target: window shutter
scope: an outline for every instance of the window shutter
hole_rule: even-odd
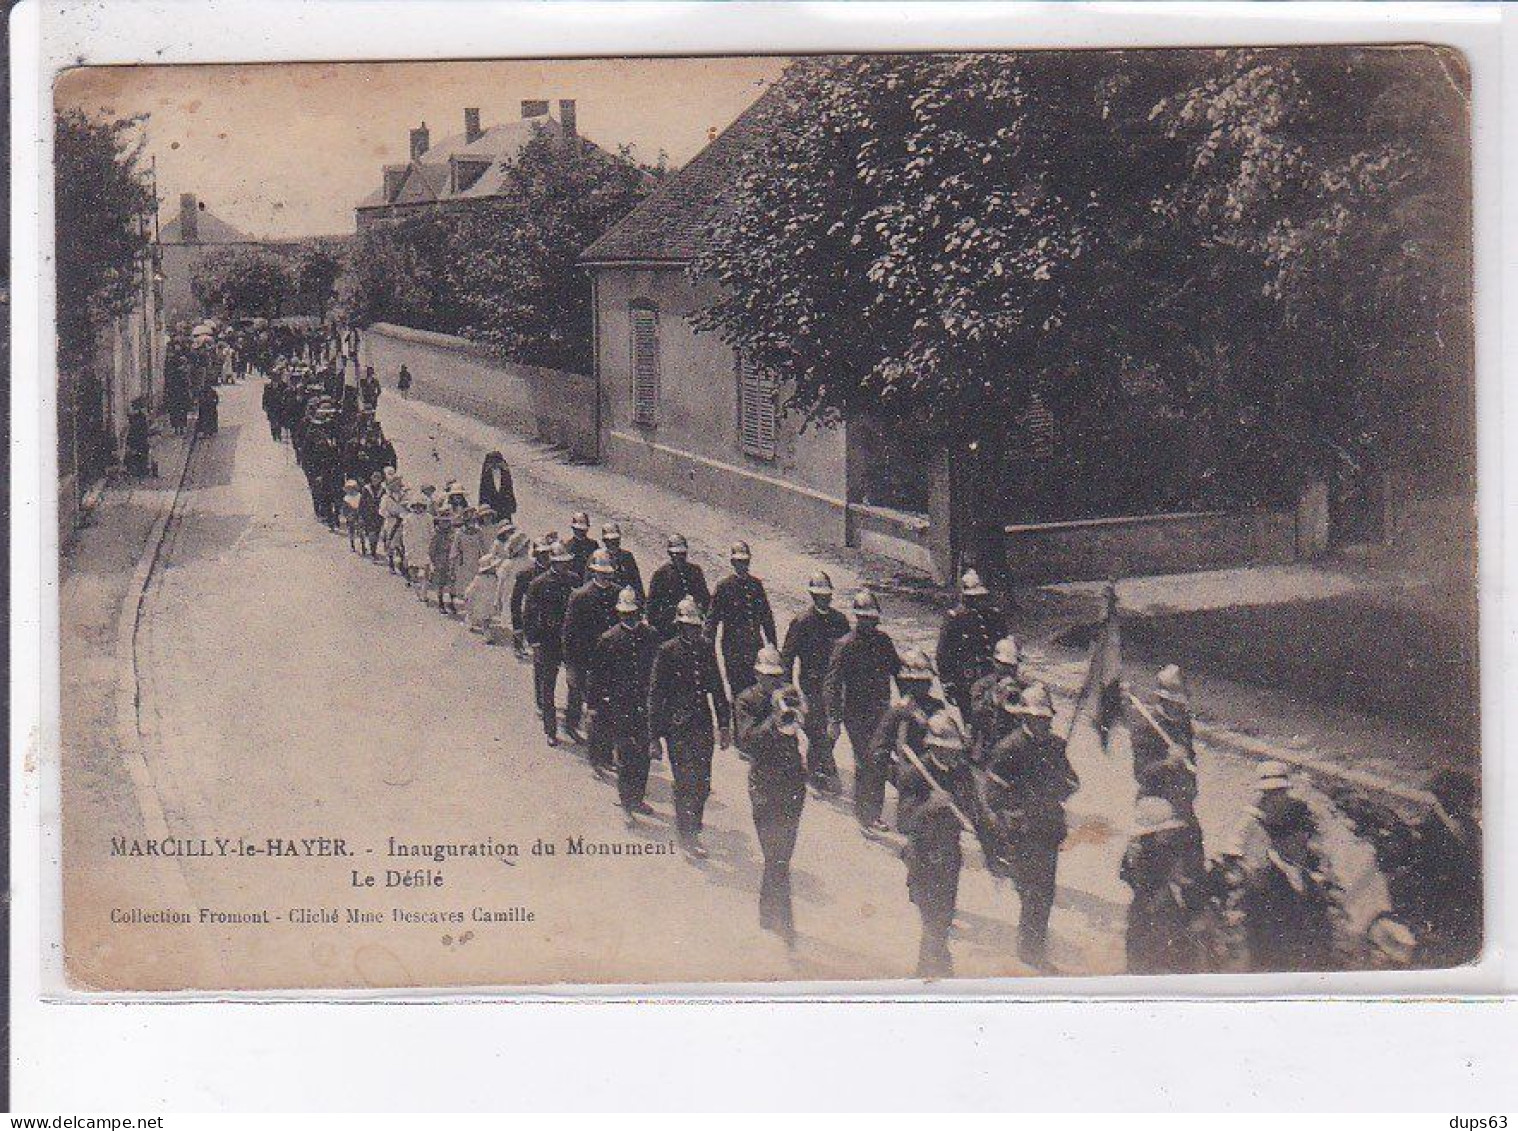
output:
[[[736,370],[739,399],[739,437],[741,451],[761,459],[773,460],[775,456],[778,419],[777,382],[769,375],[758,371],[740,356],[737,361]]]
[[[659,351],[657,310],[641,306],[630,309],[632,389],[632,419],[635,424],[653,427],[657,422],[657,414],[659,390]]]

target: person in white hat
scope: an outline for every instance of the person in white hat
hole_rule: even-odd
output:
[[[350,477],[344,479],[341,506],[344,525],[348,538],[350,551],[357,553],[362,552],[363,542],[362,520],[360,513],[362,502],[362,488],[356,479]]]
[[[906,759],[902,748],[921,750],[929,718],[948,707],[934,691],[934,671],[926,654],[918,648],[910,648],[901,653],[901,667],[895,677],[901,694],[893,698],[870,740],[871,764],[886,767],[886,779],[894,781]],[[878,834],[884,822],[861,828],[867,837]]]
[[[658,757],[667,749],[672,774],[677,838],[687,855],[697,860],[708,854],[701,842],[705,805],[710,793],[715,721],[715,744],[726,750],[731,740],[731,711],[711,644],[703,634],[703,614],[694,596],[682,597],[675,610],[676,636],[662,644],[655,658],[650,683],[648,717],[652,757]]]
[[[531,544],[531,556],[517,571],[513,577],[508,605],[514,649],[519,660],[525,661],[530,658],[530,651],[526,643],[525,626],[526,595],[532,583],[550,569],[552,548],[558,540],[557,533],[551,531]]]
[[[872,739],[893,698],[893,681],[902,664],[891,637],[880,628],[881,611],[878,599],[869,589],[860,589],[852,600],[855,625],[834,647],[824,687],[830,736],[835,740],[846,731],[855,760],[854,803],[855,816],[862,830],[874,833],[884,831],[882,813],[889,766],[873,758]]]
[[[790,947],[796,943],[789,871],[806,794],[806,773],[798,736],[804,723],[805,705],[801,692],[787,680],[781,652],[769,643],[758,650],[754,664],[756,682],[740,694],[734,704],[736,747],[749,758],[749,794],[756,831],[764,861],[759,898],[760,928],[776,932]]]
[[[626,585],[619,590],[614,608],[618,622],[598,639],[592,657],[587,691],[588,703],[594,712],[591,737],[593,762],[615,765],[619,804],[630,827],[636,824],[638,817],[654,813],[645,799],[650,763],[647,717],[648,689],[654,659],[659,643],[656,632],[642,618],[642,604],[635,589]]]
[[[1128,713],[1134,772],[1140,796],[1161,797],[1169,802],[1179,818],[1192,829],[1191,840],[1194,865],[1199,866],[1202,850],[1201,830],[1195,811],[1197,788],[1196,764],[1190,702],[1184,675],[1178,666],[1170,663],[1159,671],[1151,710],[1147,713],[1135,710]]]
[[[567,702],[564,719],[566,732],[576,741],[583,741],[594,725],[593,716],[588,731],[582,733],[580,726],[591,666],[596,646],[601,636],[617,623],[618,591],[615,568],[608,553],[599,546],[590,556],[586,564],[587,580],[572,592],[567,604],[562,637],[567,689]],[[614,769],[609,745],[592,740],[590,744],[591,768],[598,778],[609,777]]]
[[[1270,846],[1269,824],[1279,819],[1294,798],[1291,768],[1284,762],[1272,759],[1260,762],[1256,767],[1255,782],[1255,795],[1234,835],[1232,843],[1226,855],[1231,865],[1244,875],[1254,874],[1267,865]]]
[[[812,708],[806,716],[808,778],[820,793],[836,793],[841,789],[825,707],[824,684],[835,644],[850,631],[847,618],[833,606],[834,586],[827,572],[816,571],[806,584],[811,605],[790,622],[781,651],[782,663],[788,676],[794,671],[796,683]]]
[[[936,655],[940,681],[949,700],[960,712],[962,718],[971,719],[973,710],[970,694],[976,680],[990,668],[996,642],[1008,634],[1006,623],[977,571],[968,568],[960,579],[958,603],[948,614],[940,630]]]
[[[548,745],[555,748],[559,745],[558,718],[556,702],[558,676],[563,660],[563,631],[569,598],[575,587],[572,553],[562,541],[555,541],[548,550],[549,568],[530,583],[525,594],[523,614],[524,635],[533,659],[535,696]]]
[[[1023,658],[1020,644],[1016,636],[1008,635],[998,641],[993,649],[991,670],[975,681],[970,690],[971,712],[967,719],[971,734],[971,759],[978,763],[983,762],[988,752],[1012,727],[1012,719],[1004,708],[1008,702],[1017,702],[1029,682],[1022,674],[1021,666]]]
[[[487,635],[487,643],[499,642],[489,638],[491,626],[499,624],[503,608],[503,600],[509,592],[503,582],[503,575],[510,573],[512,539],[520,536],[513,524],[508,520],[498,526],[476,565],[475,571],[464,592],[464,618],[469,631]]]
[[[1055,710],[1047,687],[1036,683],[1025,688],[1017,700],[1009,700],[1003,709],[1015,718],[1017,727],[992,747],[987,756],[985,804],[995,831],[994,843],[987,855],[1016,885],[1021,903],[1018,936],[1018,956],[1035,967],[1043,967],[1047,960],[1048,924],[1055,893],[1058,852],[1068,830],[1064,805],[1080,784],[1067,756],[1066,743],[1051,731]]]
[[[1140,797],[1137,801],[1133,834],[1121,864],[1120,877],[1134,892],[1127,912],[1125,942],[1129,974],[1193,973],[1209,969],[1213,963],[1205,915],[1207,904],[1204,873],[1197,872],[1184,839],[1188,826],[1176,814],[1169,802],[1160,797]]]
[[[729,557],[733,572],[719,581],[712,595],[706,622],[707,636],[715,644],[719,643],[730,696],[733,700],[754,682],[754,658],[761,645],[777,645],[777,631],[771,606],[763,583],[750,572],[752,553],[747,542],[737,541],[731,547]]]
[[[663,639],[669,639],[675,634],[676,611],[682,599],[690,595],[702,612],[710,606],[711,596],[704,574],[700,566],[689,561],[689,543],[681,533],[671,533],[666,541],[668,561],[658,567],[651,576],[647,593],[646,610],[648,620]]]
[[[921,744],[898,766],[898,828],[908,839],[902,855],[907,867],[908,894],[920,913],[921,929],[917,974],[922,978],[953,976],[953,965],[947,939],[953,921],[962,866],[961,817],[972,788],[965,759],[966,738],[953,714],[946,710],[931,715],[922,731]]]

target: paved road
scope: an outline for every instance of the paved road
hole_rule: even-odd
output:
[[[194,857],[179,862],[196,906],[229,913],[269,910],[275,923],[212,928],[223,966],[242,987],[721,981],[911,977],[915,963],[918,927],[895,852],[863,838],[844,806],[809,801],[794,864],[800,946],[793,955],[757,926],[758,855],[746,797],[744,768],[732,752],[719,753],[709,813],[711,860],[695,866],[678,854],[598,857],[568,855],[566,840],[668,846],[671,835],[667,770],[657,765],[650,798],[660,815],[635,835],[626,831],[611,787],[596,782],[578,751],[545,747],[531,709],[529,670],[420,602],[381,566],[363,560],[313,520],[305,485],[288,446],[271,442],[252,385],[224,391],[221,434],[196,453],[185,499],[148,601],[141,646],[143,706],[152,740],[145,754],[169,828],[177,837],[270,840],[342,839],[353,857]],[[1010,889],[977,870],[967,872],[955,949],[960,974],[984,977],[1025,972],[1012,955],[1017,901]],[[1052,958],[1066,969],[1113,972],[1121,955],[1120,904],[1071,889],[1055,912]],[[389,837],[403,842],[515,842],[522,855],[425,865],[442,873],[444,887],[355,888],[351,877],[417,868],[386,856]],[[414,483],[436,450],[438,475],[471,479],[478,459],[391,396],[384,406],[386,424]],[[348,926],[292,924],[289,910],[471,911],[533,914],[532,922]],[[1094,852],[1113,865],[1123,837],[1103,821],[1079,822],[1066,855],[1074,872],[1087,871]],[[529,530],[563,523],[563,500],[529,496],[519,516]],[[552,857],[530,852],[538,839],[558,848]],[[633,543],[646,563],[652,548]]]

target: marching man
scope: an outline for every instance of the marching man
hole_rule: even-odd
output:
[[[659,641],[655,632],[642,618],[640,600],[630,585],[619,592],[615,607],[618,623],[600,636],[595,646],[590,666],[588,697],[594,712],[591,740],[592,766],[615,763],[619,800],[630,828],[638,816],[654,813],[645,800],[650,764],[647,710],[649,681]]]
[[[734,699],[754,682],[755,656],[761,645],[777,645],[775,620],[763,583],[750,573],[751,551],[747,542],[739,541],[732,545],[729,556],[733,572],[719,582],[712,596],[706,627],[707,638],[715,644],[721,636],[720,646],[730,694]]]
[[[731,740],[731,713],[712,646],[703,633],[703,615],[693,595],[680,600],[675,617],[676,635],[661,645],[654,661],[649,691],[650,758],[660,757],[661,747],[667,749],[673,781],[676,832],[683,849],[692,859],[704,859],[709,854],[700,841],[706,800],[709,796],[714,745],[727,750]]]
[[[812,605],[792,620],[781,651],[782,663],[788,677],[794,670],[796,683],[810,707],[805,716],[808,774],[811,783],[821,793],[838,793],[839,784],[824,696],[824,684],[835,643],[849,632],[849,623],[844,615],[832,607],[834,588],[828,573],[819,570],[810,577],[807,588]]]

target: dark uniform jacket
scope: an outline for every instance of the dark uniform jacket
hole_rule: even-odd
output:
[[[777,726],[778,716],[773,703],[774,689],[762,682],[748,688],[738,696],[734,703],[735,739],[738,748],[750,756],[750,788],[804,785],[806,773],[797,736],[784,734]]]
[[[615,548],[608,546],[606,548],[615,569],[618,588],[632,587],[642,602],[645,597],[645,591],[640,569],[635,557],[631,552],[619,546]]]
[[[1208,898],[1205,875],[1197,874],[1191,863],[1190,847],[1178,829],[1133,837],[1120,866],[1120,877],[1134,892],[1127,914],[1126,945],[1129,973],[1179,973],[1206,970],[1212,963],[1212,942],[1207,918]]]
[[[669,561],[658,567],[650,579],[647,603],[647,615],[649,622],[666,639],[673,633],[677,606],[683,597],[692,596],[704,613],[710,603],[711,597],[701,568],[693,563]]]
[[[732,719],[730,709],[711,644],[702,638],[690,639],[682,635],[663,643],[656,654],[650,679],[648,717],[651,739],[665,738],[682,730],[710,730],[714,711],[718,726],[727,727]]]
[[[1338,947],[1338,911],[1335,891],[1327,878],[1311,868],[1296,869],[1294,877],[1272,856],[1268,865],[1247,877],[1239,901],[1250,969],[1265,971],[1310,971],[1336,968],[1341,960]]]
[[[889,706],[892,694],[892,680],[902,665],[891,638],[881,630],[873,628],[861,631],[857,626],[835,643],[825,680],[824,691],[829,720],[838,723],[852,722],[867,723],[872,731],[879,717]]]
[[[936,655],[941,683],[950,700],[958,702],[961,696],[967,695],[973,682],[990,663],[996,641],[1004,635],[1004,622],[999,610],[989,606],[976,610],[960,604],[950,611],[940,631]]]
[[[734,573],[723,578],[713,592],[705,630],[709,640],[716,641],[719,628],[724,627],[722,649],[725,654],[738,654],[751,660],[763,642],[775,643],[777,639],[775,620],[763,583],[751,574],[745,576]]]
[[[1190,824],[1197,822],[1194,808],[1198,790],[1196,774],[1191,720],[1189,716],[1177,719],[1152,711],[1153,716],[1166,733],[1163,737],[1142,717],[1131,719],[1130,731],[1138,795],[1160,797],[1170,802],[1178,817]],[[1165,736],[1178,748],[1173,754]]]
[[[603,634],[619,622],[616,611],[617,589],[613,586],[601,586],[590,580],[574,590],[568,599],[562,633],[563,655],[566,662],[576,667],[588,668],[592,661],[597,643]]]
[[[832,607],[822,612],[814,605],[791,621],[782,649],[782,659],[788,674],[798,662],[797,683],[816,709],[822,708],[821,693],[836,642],[850,631],[848,621],[842,613]]]
[[[929,780],[915,764],[908,759],[899,767],[897,778],[898,798],[897,828],[909,839],[901,854],[908,867],[908,887],[914,901],[922,904],[938,881],[956,879],[962,863],[960,836],[963,826],[948,801],[934,793]],[[914,750],[933,776],[933,780],[955,803],[967,798],[971,790],[967,767],[960,764],[948,770],[928,760],[922,747]]]
[[[1059,843],[1067,833],[1064,803],[1078,788],[1079,780],[1067,757],[1065,741],[1052,734],[1038,739],[1022,726],[996,743],[988,755],[984,797],[985,808],[992,817],[993,834],[1005,842],[1031,838]]]
[[[529,583],[524,601],[523,628],[526,639],[530,644],[546,646],[557,650],[561,644],[568,603],[575,586],[573,575],[562,575],[549,568]]]
[[[591,706],[609,722],[627,722],[641,725],[646,719],[650,676],[659,641],[653,629],[643,621],[630,626],[619,623],[601,635],[596,644],[590,668],[587,698]]]
[[[513,632],[525,630],[524,609],[526,595],[531,583],[545,572],[545,567],[531,558],[514,576],[509,604]]]
[[[870,752],[878,760],[889,764],[896,762],[899,744],[908,746],[915,751],[922,751],[928,719],[936,712],[945,708],[943,701],[936,696],[929,696],[923,705],[910,698],[894,700],[880,720],[870,743]]]
[[[580,581],[585,581],[587,577],[587,570],[589,558],[600,545],[596,540],[576,533],[565,544],[574,559],[570,569]]]
[[[1003,707],[1008,700],[1017,700],[1028,684],[1019,675],[1015,676],[992,671],[976,680],[970,690],[971,717],[967,721],[971,727],[973,760],[983,764],[991,748],[1003,737],[1017,727],[1017,722]]]

